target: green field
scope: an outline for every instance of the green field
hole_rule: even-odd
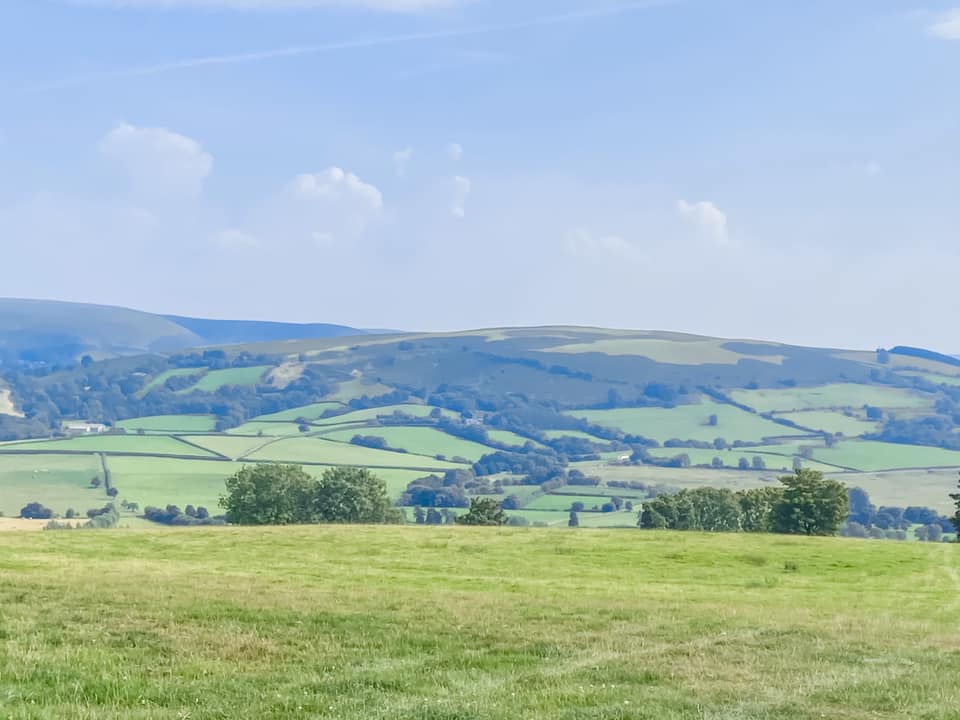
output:
[[[867,405],[883,408],[918,408],[930,405],[930,396],[925,396],[906,390],[896,388],[848,383],[837,383],[805,388],[803,387],[780,389],[748,390],[736,390],[730,393],[732,399],[759,412],[783,412],[816,409],[847,408],[862,408]]]
[[[430,720],[601,720],[816,720],[820,718],[952,720],[960,703],[958,604],[960,553],[958,546],[740,535],[708,535],[592,530],[314,527],[310,528],[161,530],[31,534],[10,532],[1,537],[4,651],[0,656],[0,700],[5,717],[160,720],[221,718],[379,720],[414,717]]]
[[[208,415],[163,415],[161,416],[150,416],[118,421],[115,425],[130,432],[134,432],[140,429],[147,431],[164,431],[173,433],[180,432],[207,432],[215,429],[215,417]]]
[[[255,436],[261,434],[265,436],[295,436],[303,434],[300,430],[297,424],[290,422],[270,422],[252,421],[231,429],[226,432],[231,435],[246,435]]]
[[[29,451],[38,453],[52,451],[86,452],[127,453],[154,455],[176,455],[209,456],[209,453],[169,436],[151,435],[98,435],[67,439],[10,443],[0,446],[0,451]]]
[[[521,447],[530,442],[540,445],[529,438],[524,437],[509,431],[497,430],[487,430],[487,435],[491,441],[499,443],[506,446]]]
[[[447,434],[432,427],[417,427],[394,426],[390,427],[364,428],[339,430],[324,434],[323,438],[348,443],[355,435],[382,437],[391,449],[400,450],[432,458],[436,455],[442,455],[448,459],[459,457],[475,462],[484,455],[494,452],[494,448]]]
[[[776,417],[791,421],[803,427],[833,434],[840,433],[848,437],[854,437],[875,432],[879,429],[880,423],[867,421],[856,417],[851,417],[835,411],[803,411],[797,412],[778,413]]]
[[[271,437],[234,437],[227,435],[217,434],[215,435],[196,435],[189,438],[191,442],[201,446],[221,455],[234,459],[242,458],[255,449],[273,441]]]
[[[271,369],[271,366],[257,366],[253,367],[231,368],[211,371],[204,375],[198,382],[186,389],[178,392],[183,393],[198,391],[213,393],[222,387],[235,385],[242,386],[251,386],[256,385],[267,371]]]
[[[571,411],[566,414],[606,427],[617,428],[627,433],[639,435],[663,442],[670,439],[709,441],[722,437],[728,441],[759,441],[767,437],[775,437],[793,434],[798,432],[732,406],[711,401],[706,401],[698,404],[678,406],[674,408],[627,408],[608,410],[589,410]],[[710,415],[717,415],[717,426],[707,425]]]
[[[161,387],[170,377],[184,377],[194,375],[201,375],[207,372],[207,368],[176,368],[164,371],[153,378],[148,382],[138,395],[142,396],[154,389]]]
[[[294,408],[275,413],[262,415],[252,419],[256,421],[292,421],[302,418],[309,420],[314,420],[319,418],[326,412],[332,410],[340,410],[347,409],[342,404],[335,402],[320,402]]]
[[[418,455],[374,449],[317,438],[304,438],[300,437],[279,440],[251,454],[249,459],[263,461],[270,461],[384,468],[420,468],[441,471],[465,466]]]
[[[89,488],[92,477],[102,477],[101,462],[97,455],[75,456],[41,455],[0,455],[0,511],[6,516],[18,516],[22,507],[31,502],[40,502],[61,515],[70,507],[83,514],[89,508],[101,506],[108,500],[103,487]]]
[[[366,383],[360,379],[356,379],[349,381],[340,383],[336,390],[328,396],[329,400],[344,403],[364,397],[375,398],[392,392],[393,388],[379,383]]]
[[[314,424],[322,426],[349,423],[368,422],[373,421],[382,416],[388,416],[398,413],[419,418],[427,418],[436,409],[427,405],[404,404],[398,404],[348,412],[340,415],[315,420]],[[459,417],[459,415],[448,410],[440,410],[443,415],[450,417]]]
[[[152,457],[110,457],[107,462],[111,472],[113,484],[119,491],[118,499],[139,503],[141,509],[149,505],[164,507],[169,504],[204,506],[213,514],[220,512],[217,507],[218,499],[225,489],[224,480],[243,466],[237,463]]]
[[[814,451],[814,459],[833,464],[868,472],[891,469],[914,468],[960,467],[960,451],[952,451],[938,448],[903,445],[865,441],[844,441],[831,448],[819,448]]]

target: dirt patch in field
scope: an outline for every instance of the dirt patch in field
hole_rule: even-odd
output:
[[[279,388],[285,388],[302,376],[305,368],[305,364],[300,362],[287,362],[277,367],[270,372],[267,377],[267,381],[272,385]]]
[[[10,391],[8,389],[0,388],[0,414],[18,417],[23,417],[23,414],[17,411],[13,403]]]

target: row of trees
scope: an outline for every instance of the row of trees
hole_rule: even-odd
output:
[[[714,532],[767,532],[809,535],[836,535],[847,516],[849,504],[846,487],[839,482],[824,479],[822,473],[808,469],[799,469],[794,474],[780,478],[782,487],[761,488],[736,492],[715,488],[700,488],[682,491],[673,495],[663,495],[646,502],[638,517],[638,525],[643,528],[654,529],[694,530]]]
[[[274,525],[328,523],[380,524],[402,522],[402,514],[392,506],[384,482],[365,469],[349,468],[333,468],[326,470],[320,478],[314,478],[297,465],[271,465],[261,464],[243,468],[226,480],[226,494],[221,496],[219,504],[225,510],[227,522],[243,525]]]

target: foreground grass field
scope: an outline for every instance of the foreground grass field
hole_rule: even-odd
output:
[[[314,527],[304,528],[18,533],[0,535],[0,716],[22,719],[60,717],[155,720],[173,718],[396,718],[459,719],[691,718],[773,720],[835,718],[955,718],[960,697],[960,546],[736,535],[714,536],[626,531]]]

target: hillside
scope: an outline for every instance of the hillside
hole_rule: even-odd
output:
[[[0,533],[0,553],[7,558],[2,585],[4,652],[0,657],[0,698],[11,717],[196,718],[218,717],[381,719],[404,717],[480,720],[583,718],[854,718],[954,718],[960,699],[956,585],[960,560],[956,546],[740,535],[702,535],[648,531],[540,532],[483,528],[311,527],[198,529],[175,533],[151,531]]]
[[[87,354],[96,359],[156,352],[170,352],[191,347],[276,340],[316,338],[363,334],[362,330],[337,325],[215,320],[158,315],[120,307],[42,300],[0,298],[0,365],[34,364],[47,365],[68,364]]]
[[[514,515],[528,522],[562,526],[572,505],[584,507],[584,526],[634,525],[632,507],[654,492],[705,485],[743,489],[777,483],[777,476],[803,465],[866,488],[877,505],[928,506],[943,513],[960,464],[960,368],[927,355],[806,348],[764,342],[727,340],[670,333],[555,327],[502,329],[436,334],[381,335],[251,344],[173,354],[126,357],[58,371],[10,371],[4,378],[14,409],[26,417],[0,416],[0,511],[15,515],[27,501],[45,501],[57,512],[95,507],[104,500],[108,477],[122,499],[144,505],[193,504],[215,509],[225,478],[247,462],[295,462],[318,474],[333,464],[374,468],[400,504],[458,508],[474,495],[490,495],[509,501]],[[60,436],[73,420],[107,424],[109,433],[73,438]]]

